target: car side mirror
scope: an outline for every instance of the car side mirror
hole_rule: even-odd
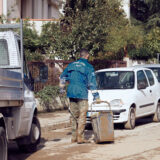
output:
[[[31,76],[31,75],[28,76],[24,75],[24,82],[29,89],[33,91],[34,89],[34,80]]]
[[[145,89],[147,88],[147,86],[145,82],[140,82],[138,85],[138,90]]]

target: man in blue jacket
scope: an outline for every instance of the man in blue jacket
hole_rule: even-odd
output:
[[[88,63],[89,54],[87,50],[86,49],[82,49],[80,53],[80,59],[74,62],[70,63],[60,76],[60,89],[62,93],[66,82],[67,80],[69,83],[67,90],[67,96],[70,100],[70,106],[72,125],[72,135],[71,142],[83,143],[87,142],[84,138],[84,133],[86,120],[86,116],[88,108],[88,89],[92,90],[92,92],[94,99],[95,100],[99,99],[99,95],[97,91],[95,74],[94,69],[92,65]]]

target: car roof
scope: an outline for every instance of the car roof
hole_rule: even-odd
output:
[[[144,67],[122,67],[118,68],[109,68],[98,70],[95,72],[99,72],[112,71],[132,71],[143,70],[147,68]],[[147,70],[148,70],[149,69],[147,69]]]
[[[160,68],[160,64],[147,64],[143,65],[139,65],[133,66],[137,68],[142,67],[144,68],[149,67],[156,68]]]

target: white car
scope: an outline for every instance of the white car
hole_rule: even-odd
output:
[[[151,70],[146,68],[134,67],[129,68],[119,68],[105,69],[97,71],[96,75],[98,90],[101,100],[110,102],[112,112],[113,112],[114,123],[124,123],[125,128],[129,129],[133,129],[135,127],[135,123],[136,119],[144,116],[153,115],[153,120],[159,122],[160,120],[160,96],[159,89],[160,91],[160,86],[157,79]],[[102,102],[101,104],[96,104],[92,105],[92,111],[101,110],[107,110]],[[93,101],[92,95],[90,90],[89,92],[89,109],[87,115],[89,119],[91,115],[91,105]]]
[[[139,67],[148,68],[152,70],[156,76],[159,82],[160,82],[160,64],[147,64],[143,65],[138,65],[133,67]]]

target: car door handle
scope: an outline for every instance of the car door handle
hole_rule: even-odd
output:
[[[152,90],[150,90],[150,93],[152,93]]]

